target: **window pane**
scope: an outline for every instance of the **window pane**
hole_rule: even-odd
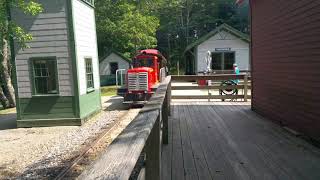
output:
[[[47,90],[46,85],[46,80],[47,82],[46,78],[43,78],[39,77],[41,78],[36,78],[35,81],[36,90],[37,94],[46,94]]]
[[[56,75],[56,69],[55,62],[53,61],[48,61],[48,83],[49,81],[48,86],[49,93],[57,93],[56,80],[57,82]],[[56,83],[51,83],[54,82]]]
[[[35,68],[34,71],[35,71],[34,74],[36,76],[41,76],[41,70],[37,68]]]
[[[85,66],[86,74],[86,79],[87,89],[90,88],[94,88],[93,72],[92,65],[92,59],[87,58],[86,60],[85,58],[85,62],[86,68]]]
[[[44,68],[42,68],[41,71],[41,76],[43,77],[47,77],[47,73],[48,69]]]
[[[34,60],[33,62],[34,76],[35,93],[38,94],[57,94],[58,92],[57,82],[56,73],[57,72],[56,65],[56,61],[54,60]]]

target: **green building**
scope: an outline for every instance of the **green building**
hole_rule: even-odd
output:
[[[44,9],[43,13],[36,16],[27,16],[17,10],[13,9],[11,12],[12,19],[22,25],[27,32],[33,34],[33,40],[27,44],[30,47],[24,49],[15,43],[15,56],[17,88],[17,127],[55,126],[76,125],[82,125],[87,118],[100,111],[101,107],[100,92],[99,67],[97,48],[94,7],[93,0],[39,0]]]

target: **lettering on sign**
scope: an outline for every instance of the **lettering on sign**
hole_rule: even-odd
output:
[[[215,51],[231,51],[231,48],[215,48]]]

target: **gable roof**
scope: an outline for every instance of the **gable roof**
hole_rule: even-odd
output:
[[[250,39],[248,35],[243,33],[236,29],[224,23],[224,24],[221,25],[214,30],[203,36],[196,41],[187,46],[186,51],[185,49],[184,53],[188,51],[194,47],[199,45],[201,44],[213,36],[222,31],[225,31],[235,36],[244,41],[249,42],[250,42]]]
[[[113,53],[117,55],[122,58],[122,59],[126,61],[127,61],[130,65],[131,61],[130,59],[126,57],[122,54],[116,51],[112,50],[111,51],[101,58],[100,58],[99,62],[102,62],[103,61],[109,56]]]

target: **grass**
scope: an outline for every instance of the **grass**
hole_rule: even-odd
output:
[[[103,86],[105,87],[101,87],[101,96],[113,96],[117,95],[117,86]]]

